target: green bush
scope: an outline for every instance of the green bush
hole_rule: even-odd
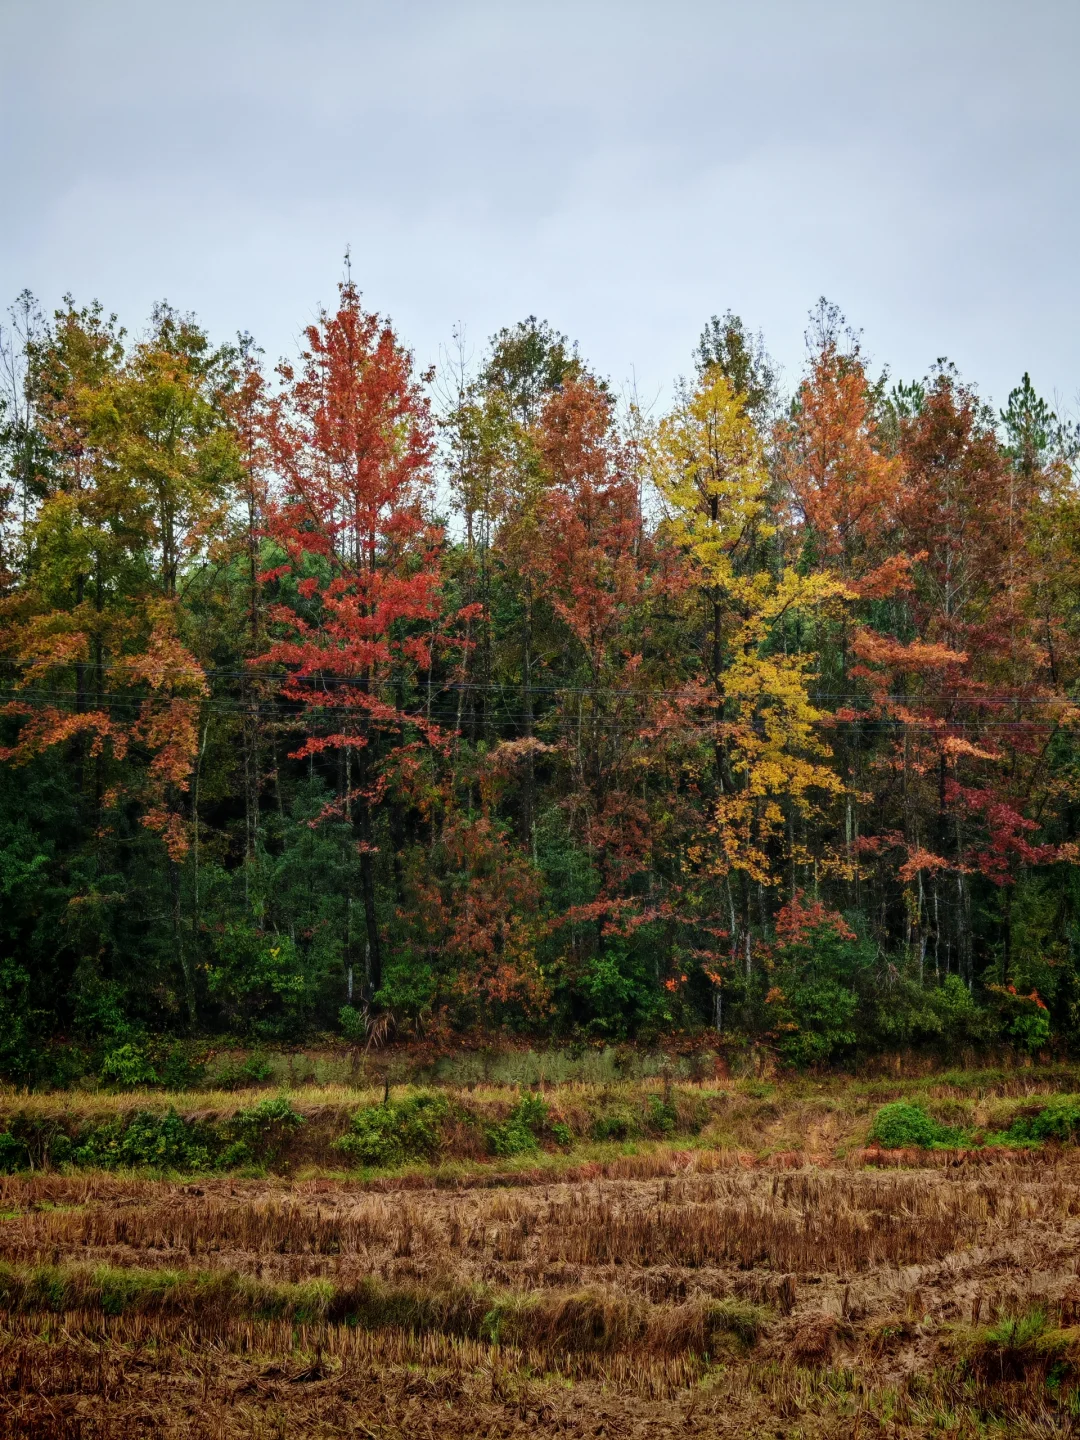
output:
[[[446,1098],[437,1094],[423,1093],[396,1104],[391,1102],[362,1108],[353,1116],[349,1131],[337,1143],[339,1149],[353,1161],[362,1165],[387,1167],[401,1164],[409,1160],[432,1159],[438,1153],[441,1141],[440,1125],[450,1112]]]
[[[229,1063],[211,1078],[211,1083],[221,1089],[233,1090],[251,1087],[264,1083],[272,1077],[272,1068],[264,1055],[255,1053],[243,1061]]]
[[[1050,1041],[1051,1026],[1049,1013],[1043,1009],[1037,1009],[1029,1012],[1018,1014],[1011,1022],[1008,1032],[1020,1047],[1033,1054],[1045,1048]]]
[[[657,985],[654,957],[642,946],[610,941],[603,952],[588,959],[574,985],[575,1007],[580,1009],[586,1032],[620,1039],[671,1025],[674,1017],[670,1007],[670,995]]]
[[[353,1006],[348,1004],[340,1008],[339,1015],[339,1021],[343,1035],[355,1044],[367,1040],[367,1027],[364,1015]]]
[[[766,1003],[775,1029],[777,1050],[788,1061],[799,1066],[828,1063],[853,1048],[859,1040],[858,1016],[863,992],[876,959],[874,947],[844,932],[838,917],[828,918],[778,947],[773,979],[775,984]]]
[[[270,1164],[276,1159],[288,1134],[305,1123],[304,1117],[294,1110],[287,1097],[268,1097],[252,1107],[238,1111],[227,1124],[226,1133],[233,1143],[221,1158],[226,1166],[249,1164]]]
[[[931,1044],[940,1051],[951,1055],[963,1046],[986,1044],[997,1034],[998,1021],[993,1012],[977,1004],[967,986],[957,974],[949,974],[938,983],[920,983],[916,977],[909,975],[884,988],[877,996],[874,1028],[881,1044],[886,1046]]]
[[[920,1105],[899,1101],[884,1106],[877,1112],[868,1139],[887,1149],[914,1148],[946,1148],[962,1142],[961,1132],[937,1123]]]
[[[219,1002],[232,1028],[265,1038],[288,1038],[302,1034],[318,996],[318,978],[312,969],[310,958],[298,950],[290,936],[258,930],[247,924],[231,924],[224,927],[216,942],[217,962],[207,972],[209,993]]]
[[[1038,1144],[1050,1139],[1065,1143],[1073,1141],[1080,1130],[1080,1104],[1074,1101],[1061,1101],[1050,1104],[1034,1115],[1018,1116],[1008,1129],[993,1136],[990,1143],[1006,1145],[1027,1145]]]
[[[672,1133],[676,1127],[677,1115],[673,1104],[669,1098],[658,1094],[650,1094],[647,1098],[646,1105],[645,1128],[651,1134],[662,1136]]]
[[[24,1142],[19,1139],[8,1131],[2,1131],[0,1135],[0,1173],[9,1174],[26,1166],[29,1159],[27,1148]]]
[[[638,1123],[626,1109],[613,1109],[603,1113],[594,1120],[591,1129],[592,1137],[597,1140],[625,1140],[640,1133]]]
[[[203,1080],[206,1070],[205,1064],[191,1059],[179,1044],[170,1047],[160,1067],[160,1079],[165,1088],[171,1090],[186,1090],[192,1088]]]
[[[521,1098],[506,1120],[489,1127],[487,1133],[488,1146],[493,1155],[508,1156],[535,1151],[538,1147],[537,1137],[543,1130],[547,1121],[548,1111],[547,1103],[540,1095],[526,1095]]]
[[[186,1120],[171,1108],[163,1114],[141,1111],[94,1128],[80,1137],[71,1157],[78,1166],[100,1168],[137,1167],[189,1171],[211,1169],[219,1148],[219,1141],[211,1127]]]
[[[130,1089],[154,1085],[159,1082],[159,1078],[147,1054],[141,1047],[129,1042],[115,1048],[106,1054],[101,1067],[101,1076],[104,1081],[119,1088]]]

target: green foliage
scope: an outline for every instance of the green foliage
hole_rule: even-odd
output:
[[[677,1114],[670,1097],[651,1093],[647,1098],[646,1104],[645,1127],[648,1132],[660,1136],[668,1135],[674,1131],[677,1123]]]
[[[650,957],[640,942],[633,945],[611,942],[601,952],[589,958],[575,982],[571,993],[580,1011],[584,1027],[587,1031],[617,1039],[622,1039],[670,1024],[673,1018],[667,994],[657,983],[655,958]]]
[[[118,1088],[129,1089],[156,1085],[159,1081],[159,1077],[145,1050],[135,1044],[128,1042],[108,1052],[102,1062],[101,1075],[105,1082]]]
[[[1008,1026],[1008,1033],[1022,1049],[1030,1053],[1036,1053],[1044,1048],[1050,1040],[1051,1027],[1049,1014],[1041,1009],[1016,1015]]]
[[[250,1164],[269,1165],[276,1160],[288,1135],[305,1123],[304,1117],[296,1112],[286,1097],[278,1096],[264,1099],[251,1107],[238,1111],[225,1126],[225,1134],[233,1141],[222,1155],[222,1163],[228,1167]]]
[[[1027,995],[1019,993],[1014,985],[989,984],[988,989],[995,1002],[1001,1017],[1002,1029],[1018,1046],[1029,1053],[1035,1053],[1045,1048],[1050,1039],[1051,1032],[1050,1013],[1036,989]]]
[[[24,1142],[7,1130],[0,1131],[0,1173],[9,1174],[21,1169],[28,1163],[29,1157],[27,1148]]]
[[[438,987],[434,968],[425,960],[411,954],[405,953],[395,956],[388,956],[384,964],[382,985],[376,998],[379,1004],[415,1017],[427,1011],[435,999]]]
[[[339,1023],[343,1034],[346,1038],[355,1043],[360,1043],[367,1039],[367,1028],[363,1014],[351,1005],[344,1005],[339,1012]]]
[[[172,1108],[163,1114],[141,1111],[94,1128],[80,1137],[73,1150],[72,1159],[78,1166],[98,1168],[148,1167],[158,1170],[198,1171],[212,1169],[219,1146],[218,1138],[209,1126],[185,1119]]]
[[[353,1162],[366,1166],[391,1167],[412,1160],[432,1159],[437,1155],[440,1145],[440,1126],[450,1113],[446,1097],[436,1093],[422,1093],[398,1103],[387,1103],[362,1108],[353,1115],[349,1130],[338,1143],[338,1148]]]
[[[492,1154],[500,1156],[510,1156],[535,1151],[538,1147],[538,1136],[542,1133],[547,1121],[548,1105],[542,1097],[537,1095],[523,1095],[505,1121],[488,1127],[487,1134],[488,1147]]]
[[[259,1085],[270,1079],[272,1075],[272,1069],[266,1057],[259,1053],[254,1053],[242,1061],[228,1063],[213,1076],[213,1083],[217,1088],[229,1090],[246,1088]]]
[[[226,926],[217,943],[217,962],[208,972],[208,990],[222,1005],[232,1024],[239,1030],[267,1037],[281,1038],[300,1034],[314,1003],[316,984],[290,936],[259,931],[249,925],[231,924]]]
[[[633,1115],[625,1108],[606,1109],[594,1119],[591,1129],[592,1137],[598,1140],[625,1140],[638,1134],[640,1130],[639,1124]]]
[[[1006,1130],[998,1132],[989,1138],[992,1144],[1024,1146],[1038,1144],[1051,1139],[1064,1143],[1074,1141],[1080,1129],[1080,1102],[1065,1099],[1055,1102],[1031,1114],[1018,1116]]]
[[[192,1088],[201,1082],[205,1076],[206,1066],[204,1062],[192,1059],[179,1044],[169,1047],[163,1060],[160,1065],[160,1080],[166,1089],[179,1091]]]
[[[950,973],[938,983],[921,984],[913,977],[895,978],[875,999],[874,1029],[880,1045],[932,1045],[948,1054],[964,1044],[985,1043],[992,1038],[995,1029],[993,1014],[977,1004],[971,992],[958,975]]]
[[[772,1002],[767,1006],[777,1037],[777,1049],[789,1062],[801,1066],[831,1062],[854,1048],[861,1036],[857,1017],[862,997],[875,957],[873,947],[842,935],[833,924],[823,923],[811,927],[797,940],[781,945],[773,974]]]
[[[877,1113],[869,1133],[869,1140],[887,1149],[914,1148],[947,1148],[963,1142],[961,1132],[943,1125],[933,1119],[922,1106],[904,1101],[898,1101],[883,1106]]]

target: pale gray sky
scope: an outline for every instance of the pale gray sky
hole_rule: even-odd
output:
[[[491,330],[535,312],[580,341],[584,355],[618,385],[634,374],[647,395],[684,370],[706,317],[731,306],[764,335],[790,383],[799,366],[807,310],[822,292],[842,306],[875,360],[908,377],[947,354],[998,403],[1026,367],[1041,392],[1073,402],[1080,382],[1080,300],[1077,289],[1080,3],[1058,0],[381,0],[0,0],[0,287],[8,298],[27,285],[51,308],[69,288],[80,301],[96,296],[136,329],[157,297],[194,311],[220,339],[250,328],[271,359],[288,350],[320,302],[333,302],[346,241],[368,305],[390,314],[421,362],[433,361],[459,321],[477,350]]]

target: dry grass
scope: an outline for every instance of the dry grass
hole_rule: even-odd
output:
[[[572,1177],[590,1165],[609,1176],[663,1174],[676,1153],[697,1152],[696,1168],[749,1163],[789,1165],[859,1162],[876,1109],[893,1099],[917,1099],[941,1122],[969,1132],[1007,1128],[1015,1116],[1051,1097],[1076,1100],[1080,1076],[1069,1069],[1032,1069],[1009,1072],[973,1072],[908,1080],[792,1079],[765,1083],[739,1080],[574,1082],[556,1087],[538,1087],[549,1108],[550,1122],[538,1152],[492,1158],[484,1145],[486,1128],[504,1121],[527,1092],[515,1086],[477,1085],[443,1089],[452,1107],[435,1160],[401,1166],[420,1183],[453,1183],[473,1175],[523,1176],[525,1184],[549,1176]],[[159,1115],[173,1108],[188,1121],[226,1127],[237,1113],[271,1094],[283,1094],[307,1122],[287,1135],[272,1164],[288,1174],[345,1174],[351,1163],[336,1145],[357,1109],[380,1104],[382,1086],[333,1084],[259,1091],[193,1090],[188,1092],[87,1090],[47,1093],[0,1090],[0,1125],[27,1139],[33,1165],[50,1163],[49,1135],[61,1130],[76,1140],[88,1127],[106,1125],[141,1111]],[[567,1124],[575,1139],[569,1150],[555,1142],[553,1125]],[[396,1105],[419,1093],[412,1086],[396,1086],[391,1093]],[[659,1127],[653,1121],[660,1105],[666,1117]]]
[[[661,1141],[523,1158],[519,1164],[436,1165],[378,1177],[156,1179],[135,1175],[42,1171],[0,1180],[0,1437],[378,1437],[542,1434],[635,1436],[935,1437],[1076,1436],[1080,1411],[1080,1152],[1071,1148],[866,1158],[860,1147],[870,1114],[896,1091],[884,1080],[871,1086],[761,1093],[680,1086],[671,1104],[709,1107],[708,1129],[695,1148]],[[1009,1078],[962,1088],[940,1079],[922,1090],[928,1105],[1018,1107],[1046,1091],[1000,1093]],[[580,1124],[602,1105],[631,1104],[642,1090],[568,1086],[548,1098]],[[515,1092],[475,1091],[469,1100],[509,1108]],[[709,1147],[708,1131],[727,1135],[727,1146]]]

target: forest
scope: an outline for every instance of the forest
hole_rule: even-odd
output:
[[[249,1043],[539,1037],[558,1043],[680,1041],[766,1047],[786,1066],[842,1065],[881,1051],[1067,1050],[1080,1044],[1080,492],[1073,480],[1078,432],[1023,376],[998,409],[944,359],[914,382],[875,367],[840,311],[823,300],[810,316],[803,372],[784,383],[761,338],[732,312],[709,320],[668,405],[646,405],[593,371],[574,343],[535,316],[497,332],[473,361],[462,342],[429,372],[347,278],[290,360],[272,366],[248,335],[218,345],[191,316],[160,304],[136,335],[101,306],[67,300],[50,318],[24,293],[3,330],[0,505],[0,1073],[23,1084],[61,1073],[72,1052],[140,1064],[171,1040],[230,1035]]]

